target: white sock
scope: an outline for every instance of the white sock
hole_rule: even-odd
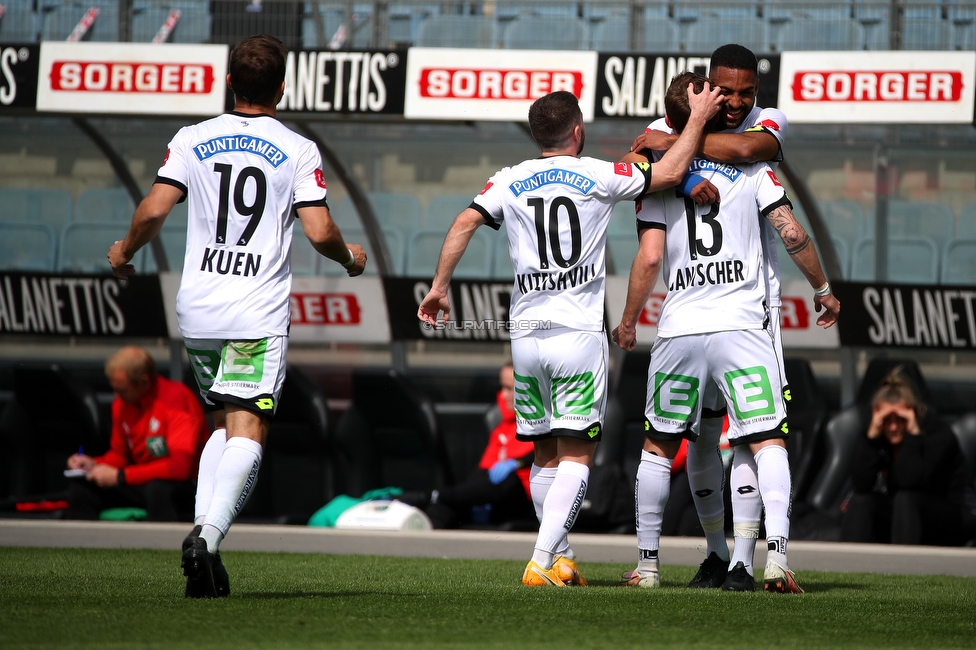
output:
[[[789,535],[790,517],[791,481],[787,449],[776,445],[762,447],[755,455],[757,469],[759,489],[765,511],[766,540],[769,547],[770,557],[783,566],[786,567],[786,548]]]
[[[731,561],[732,567],[738,562],[742,562],[749,574],[753,576],[753,562],[756,543],[759,534],[762,509],[762,501],[759,490],[756,463],[750,450],[742,445],[735,448],[730,480],[730,485],[733,515],[733,532],[735,541]]]
[[[213,431],[204,448],[200,457],[196,492],[194,525],[202,525],[210,505],[213,492],[214,475],[224,449],[226,438],[226,428],[218,428]]]
[[[537,519],[541,524],[543,517],[544,502],[557,472],[557,468],[542,468],[532,463],[530,470],[530,491]],[[560,555],[574,560],[575,555],[569,545],[568,535],[555,551],[555,555]]]
[[[635,492],[637,515],[636,525],[639,556],[638,570],[642,567],[648,568],[653,564],[653,570],[657,570],[658,553],[663,522],[663,513],[669,497],[672,460],[642,450],[640,463],[638,467]]]
[[[706,556],[714,552],[723,560],[729,560],[729,550],[724,530],[725,520],[724,493],[723,494],[724,471],[719,444],[723,421],[721,417],[702,419],[700,427],[701,431],[698,441],[687,446],[687,473],[695,505],[707,542]]]
[[[553,558],[559,548],[565,544],[565,540],[576,519],[586,491],[589,469],[586,465],[571,461],[563,461],[558,464],[556,475],[548,491],[543,508],[543,515],[532,560],[547,570],[552,566]]]
[[[243,507],[256,482],[262,456],[262,446],[258,442],[242,437],[234,437],[227,440],[223,453],[214,475],[213,493],[210,506],[200,535],[207,541],[208,551],[216,553],[220,542],[227,533],[232,523]]]

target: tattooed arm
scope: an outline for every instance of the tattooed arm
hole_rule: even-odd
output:
[[[829,290],[829,284],[821,266],[818,255],[811,239],[803,227],[796,219],[788,205],[780,205],[768,213],[766,217],[779,235],[790,257],[815,290],[825,288],[828,292],[824,295],[814,295],[815,308],[818,313],[824,308],[824,313],[819,316],[817,323],[826,329],[836,322],[840,309],[840,302]]]

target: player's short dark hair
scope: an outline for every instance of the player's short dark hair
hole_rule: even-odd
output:
[[[582,115],[578,100],[572,93],[565,91],[559,91],[545,95],[534,101],[529,109],[528,116],[529,129],[532,137],[543,150],[550,150],[558,148],[571,136],[574,127],[582,121]]]
[[[277,97],[277,93],[284,79],[287,52],[282,42],[273,36],[263,34],[249,37],[240,42],[233,50],[230,57],[229,71],[232,88],[237,99],[259,106],[273,106]]]
[[[723,67],[735,70],[746,70],[758,75],[758,62],[754,53],[746,47],[736,44],[726,44],[716,49],[712,54],[710,60],[710,69],[714,69],[718,67]]]
[[[687,88],[690,83],[694,85],[695,94],[700,94],[704,88],[704,84],[709,80],[703,75],[692,72],[683,72],[672,79],[665,96],[665,110],[671,126],[675,132],[680,133],[684,130],[690,116],[691,110],[687,94]]]

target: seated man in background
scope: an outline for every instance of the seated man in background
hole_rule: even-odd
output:
[[[514,373],[512,364],[508,363],[500,370],[499,377],[501,388],[496,397],[502,420],[490,434],[489,441],[478,466],[463,482],[445,489],[419,495],[403,495],[399,499],[425,509],[435,528],[452,528],[461,523],[470,523],[473,519],[473,509],[487,505],[487,520],[475,523],[498,523],[519,519],[531,519],[533,515],[529,484],[529,474],[534,455],[534,443],[516,440],[516,415],[514,409]]]
[[[115,393],[112,409],[112,430],[109,452],[94,458],[84,454],[82,450],[67,459],[68,469],[84,471],[83,476],[71,481],[69,485],[67,519],[97,519],[102,510],[119,507],[136,507],[145,509],[150,521],[178,521],[180,512],[192,512],[194,481],[201,452],[210,433],[202,407],[192,391],[183,384],[157,375],[153,359],[145,349],[129,345],[120,349],[106,361],[105,373]]]
[[[842,524],[842,541],[909,544],[958,545],[965,541],[965,514],[963,502],[967,481],[965,461],[955,435],[945,423],[927,408],[898,366],[886,376],[873,399],[871,420],[865,435],[857,443],[852,470],[854,492],[848,501]]]

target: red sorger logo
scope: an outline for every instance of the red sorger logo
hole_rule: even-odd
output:
[[[775,121],[766,119],[760,122],[758,125],[759,126],[777,131],[780,129],[779,125]]]
[[[794,74],[792,83],[793,99],[798,102],[859,102],[890,101],[923,102],[955,102],[960,100],[963,86],[962,73],[958,71],[801,71]]]
[[[657,327],[660,311],[666,296],[663,294],[652,294],[639,315],[638,325]]]
[[[780,187],[782,186],[774,172],[771,170],[767,170],[767,173],[769,177],[775,185]]]
[[[615,162],[614,165],[614,173],[618,175],[630,177],[632,176],[632,168],[630,164],[621,162]]]
[[[803,298],[782,296],[781,305],[781,325],[783,329],[809,329],[811,321],[811,314],[807,307],[806,302]]]
[[[215,79],[213,66],[205,64],[147,63],[108,61],[55,61],[51,69],[50,76],[51,89],[55,91],[98,92],[177,93],[186,94],[210,94]]]
[[[291,324],[296,325],[357,325],[361,323],[361,310],[356,294],[336,293],[292,293],[290,297],[291,313]]]
[[[479,194],[479,195],[483,195],[493,186],[493,182],[488,182],[484,188]]]
[[[170,154],[170,149],[168,148],[166,152],[162,166],[165,166],[168,161]]]
[[[555,91],[569,91],[577,97],[581,96],[583,84],[583,73],[576,71],[469,69],[428,68],[421,71],[419,94],[426,98],[459,99],[521,100],[535,99]]]
[[[316,169],[314,173],[316,182],[318,186],[324,189],[327,189],[326,181],[323,173],[320,169]]]

